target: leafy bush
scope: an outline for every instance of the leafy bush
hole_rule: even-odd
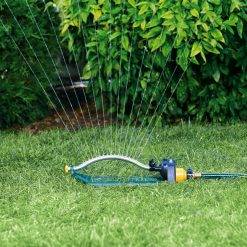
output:
[[[0,127],[8,127],[15,123],[21,124],[32,121],[44,115],[48,110],[48,102],[39,84],[12,41],[11,36],[20,49],[36,75],[42,84],[47,90],[48,81],[37,61],[33,52],[24,37],[23,33],[16,23],[12,15],[4,1],[0,1],[0,17],[2,22],[0,22],[0,52],[1,56],[0,67]],[[26,36],[35,51],[37,56],[44,68],[49,78],[53,81],[55,73],[51,69],[52,65],[46,49],[37,28],[29,11],[25,0],[19,1],[8,1],[8,5],[16,17]],[[46,41],[50,44],[49,48],[51,52],[54,50],[55,42],[53,31],[51,31],[50,24],[44,9],[44,4],[40,1],[30,0],[29,5],[42,33]],[[8,31],[7,32],[3,25],[4,24]]]
[[[114,112],[122,116],[132,114],[131,122],[137,118],[142,122],[145,118],[149,123],[153,114],[161,120],[161,114],[166,119],[176,119],[181,117],[205,120],[224,121],[228,119],[247,118],[246,106],[247,100],[247,82],[246,71],[247,57],[246,40],[247,6],[244,0],[195,0],[145,1],[125,0],[104,1],[100,0],[66,1],[55,1],[60,11],[61,25],[61,34],[67,42],[69,50],[75,52],[77,57],[85,56],[88,61],[83,70],[84,79],[94,78],[91,90],[94,89],[98,106],[102,105],[101,93],[103,92],[104,103],[109,112]],[[131,106],[134,101],[133,112]]]

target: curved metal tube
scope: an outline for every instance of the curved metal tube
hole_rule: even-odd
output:
[[[128,162],[133,164],[143,169],[148,170],[150,169],[150,166],[145,165],[142,163],[136,160],[125,156],[117,155],[103,155],[105,156],[100,156],[89,160],[80,164],[79,165],[70,167],[69,170],[73,169],[75,171],[79,170],[95,163],[100,161],[107,160],[119,160]]]

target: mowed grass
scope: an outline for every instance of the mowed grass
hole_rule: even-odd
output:
[[[164,183],[157,186],[117,187],[107,187],[96,188],[78,182],[63,173],[64,165],[69,162],[77,164],[89,158],[89,153],[93,154],[94,150],[103,153],[112,148],[110,138],[106,139],[107,133],[102,135],[104,131],[87,129],[74,134],[63,131],[44,132],[34,136],[24,133],[0,132],[0,246],[247,246],[247,179],[219,180],[207,180],[188,181],[178,184],[170,184]],[[146,162],[152,157],[159,161],[163,158],[175,158],[178,166],[186,168],[191,167],[196,171],[213,172],[240,172],[247,173],[247,123],[224,126],[211,125],[207,126],[184,125],[155,130],[141,156],[141,161]],[[125,149],[123,141],[120,137],[117,147],[122,150],[123,155]],[[78,141],[88,139],[88,146],[84,145]],[[111,163],[109,163],[109,172],[111,172]],[[95,168],[100,166],[100,162]]]

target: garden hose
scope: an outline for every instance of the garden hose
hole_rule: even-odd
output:
[[[66,174],[70,173],[72,177],[86,184],[90,184],[94,186],[103,186],[126,185],[154,185],[166,181],[169,183],[178,182],[182,182],[191,179],[196,179],[200,178],[205,179],[237,178],[243,177],[247,177],[247,174],[242,174],[238,173],[234,174],[225,173],[202,173],[194,172],[190,167],[186,170],[182,168],[177,168],[174,160],[170,159],[163,159],[159,166],[151,159],[148,166],[134,159],[125,156],[117,155],[104,155],[89,160],[83,163],[76,166],[65,166],[65,172]],[[158,174],[151,176],[90,176],[76,172],[86,167],[104,160],[116,160],[125,161],[145,170],[152,172],[158,172]]]

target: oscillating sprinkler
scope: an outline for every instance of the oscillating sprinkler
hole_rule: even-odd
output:
[[[134,159],[125,156],[117,155],[104,155],[89,160],[79,165],[75,166],[65,166],[65,172],[66,174],[70,173],[72,177],[86,184],[90,184],[94,186],[103,186],[126,185],[154,185],[162,182],[167,180],[168,183],[181,182],[191,179],[213,179],[230,178],[234,178],[247,177],[247,174],[233,173],[235,174],[223,173],[203,173],[195,172],[190,168],[186,169],[176,167],[176,162],[172,159],[163,159],[159,165],[153,160],[149,160],[149,165],[146,165]],[[145,170],[158,173],[158,174],[150,176],[90,176],[76,172],[86,167],[103,160],[118,160],[125,161]]]

